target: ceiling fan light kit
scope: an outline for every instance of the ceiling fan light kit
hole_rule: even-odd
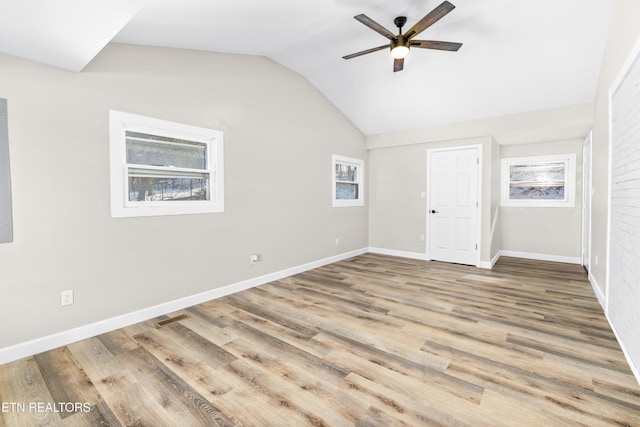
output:
[[[404,59],[409,53],[411,47],[442,50],[449,51],[458,51],[463,43],[446,42],[442,41],[420,40],[413,40],[413,38],[442,18],[456,7],[448,1],[445,1],[425,16],[406,32],[402,34],[402,27],[406,24],[407,18],[403,16],[399,16],[394,19],[394,23],[398,29],[398,35],[395,35],[375,21],[363,14],[357,15],[353,18],[390,40],[388,47],[394,60],[393,72],[401,71],[404,66]],[[387,48],[387,44],[344,56],[343,59],[350,59]]]
[[[406,57],[409,53],[410,48],[409,47],[409,43],[404,36],[398,36],[397,40],[392,40],[390,46],[391,50],[391,56],[395,59],[402,59]]]

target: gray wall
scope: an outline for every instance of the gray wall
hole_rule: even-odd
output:
[[[428,239],[426,232],[427,208],[425,199],[421,198],[421,192],[426,192],[427,178],[427,149],[469,145],[481,145],[483,158],[482,197],[481,227],[482,245],[480,249],[480,262],[489,262],[492,256],[491,247],[490,219],[497,206],[492,198],[492,174],[500,172],[492,170],[493,150],[498,148],[491,137],[480,137],[446,141],[401,145],[394,145],[369,150],[369,246],[379,249],[420,254],[426,254],[426,246]],[[420,235],[425,235],[426,241],[420,241]]]
[[[426,253],[426,243],[419,240],[421,235],[426,235],[426,201],[420,198],[420,192],[425,191],[427,178],[426,161],[427,149],[479,143],[483,148],[482,206],[481,230],[482,242],[480,258],[485,267],[502,250],[544,256],[579,258],[581,253],[581,173],[581,139],[500,146],[493,137],[481,137],[473,139],[452,140],[418,144],[400,145],[371,149],[369,153],[370,173],[370,202],[369,243],[371,247],[393,251],[413,253],[417,255]],[[500,158],[575,153],[577,157],[576,204],[575,208],[526,208],[500,207]]]
[[[426,254],[426,244],[418,239],[426,230],[426,203],[418,194],[426,188],[426,149],[480,143],[483,147],[482,213],[481,224],[481,265],[487,268],[502,250],[549,256],[579,258],[581,249],[580,218],[581,197],[577,194],[576,208],[542,209],[532,216],[532,210],[500,207],[500,158],[575,152],[578,156],[578,179],[576,188],[579,193],[581,179],[581,141],[592,127],[593,106],[588,104],[450,124],[436,127],[366,137],[369,153],[370,172],[369,247],[393,251]],[[534,233],[531,224],[539,230],[544,230],[546,234]],[[560,234],[563,239],[555,239]]]
[[[499,225],[501,232],[501,250],[574,258],[580,258],[581,254],[582,180],[582,139],[532,144],[510,145],[502,147],[501,158],[508,158],[576,153],[576,190],[574,207],[549,208],[531,207],[501,207]]]
[[[367,247],[367,207],[331,208],[331,154],[367,159],[363,135],[304,78],[266,58],[260,57],[110,44],[80,73],[69,72],[0,54],[0,97],[8,98],[11,111],[9,124],[14,208],[14,243],[0,245],[0,348],[252,278],[361,248]],[[223,131],[225,140],[225,213],[219,214],[114,219],[110,218],[108,120],[109,108]],[[75,290],[75,305],[60,307],[60,290]],[[253,267],[248,262],[250,253],[262,253],[262,261]]]

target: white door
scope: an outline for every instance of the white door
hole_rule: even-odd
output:
[[[464,148],[464,149],[432,150],[428,152],[428,181],[429,196],[427,208],[428,224],[428,239],[429,259],[434,260],[473,265],[479,265],[479,243],[478,223],[479,209],[478,190],[479,148]]]
[[[590,239],[591,217],[591,199],[592,195],[591,172],[591,133],[584,139],[583,150],[583,195],[582,199],[583,203],[582,220],[583,220],[582,241],[582,264],[588,272],[590,268]]]

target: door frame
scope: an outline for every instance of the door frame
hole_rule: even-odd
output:
[[[583,190],[582,193],[582,229],[581,260],[582,264],[590,275],[591,265],[590,266],[591,244],[592,188],[592,132],[590,131],[583,141],[583,160],[582,183]]]
[[[429,215],[429,210],[431,199],[431,187],[430,176],[431,170],[430,166],[432,153],[439,152],[444,152],[457,151],[476,148],[478,151],[477,186],[478,205],[476,222],[477,224],[477,241],[478,247],[475,267],[481,267],[482,235],[482,214],[483,164],[483,157],[482,144],[471,144],[469,145],[451,146],[427,149],[426,172],[426,202],[425,206],[426,224],[426,233],[425,246],[426,260],[431,260],[430,253],[431,225],[431,215]]]

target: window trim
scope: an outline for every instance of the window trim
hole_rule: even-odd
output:
[[[364,160],[333,154],[332,157],[332,207],[339,207],[362,206],[364,205]],[[357,181],[354,183],[358,185],[358,199],[337,199],[336,195],[337,185],[340,181],[336,180],[335,168],[339,164],[343,164],[357,167]]]
[[[118,111],[109,110],[110,150],[111,216],[115,218],[130,217],[216,213],[224,212],[224,171],[223,132],[215,130],[143,116]],[[128,187],[128,180],[127,171],[129,167],[146,167],[142,165],[131,165],[126,163],[126,131],[132,131],[190,140],[207,144],[207,168],[199,171],[209,174],[210,189],[211,195],[210,200],[202,201],[168,201],[130,202],[127,197]]]
[[[501,159],[501,206],[510,207],[575,207],[576,169],[576,153],[569,154],[507,158]],[[510,199],[510,167],[514,165],[529,164],[544,164],[546,163],[564,163],[565,167],[564,190],[564,199]]]

